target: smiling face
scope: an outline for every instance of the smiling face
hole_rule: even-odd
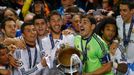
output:
[[[24,29],[23,34],[22,34],[26,42],[31,43],[35,43],[37,36],[36,30],[34,26],[35,25],[28,25],[24,27]]]
[[[45,34],[47,30],[46,31],[47,27],[47,24],[44,19],[36,19],[34,23],[35,27],[37,31],[37,33],[40,37],[41,36]]]
[[[61,26],[63,25],[62,18],[58,15],[53,15],[50,17],[50,21],[49,24],[50,22],[50,27],[52,32],[58,34],[61,32]]]
[[[127,4],[120,4],[120,14],[122,18],[125,22],[127,22],[131,19],[131,15],[132,15],[130,10]]]
[[[91,24],[91,23],[88,18],[82,18],[81,20],[81,24],[79,25],[80,27],[80,35],[84,38],[85,38],[89,37],[92,33],[95,27],[95,25]]]
[[[6,21],[5,24],[5,29],[2,29],[2,31],[6,37],[14,38],[16,34],[16,25],[14,21],[12,20],[8,20],[10,21]]]
[[[103,33],[102,37],[104,40],[109,42],[115,37],[116,33],[116,26],[113,24],[106,24],[104,28],[104,30],[100,31]]]

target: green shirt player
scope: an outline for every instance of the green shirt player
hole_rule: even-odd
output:
[[[95,28],[95,22],[94,18],[88,17],[86,15],[82,17],[81,20],[81,24],[79,25],[80,27],[79,26],[80,30],[80,35],[76,36],[74,42],[76,48],[81,51],[82,54],[81,59],[83,63],[83,75],[113,75],[113,73],[111,71],[112,65],[111,65],[112,63],[110,62],[110,58],[107,44],[97,35],[94,33],[93,32]]]

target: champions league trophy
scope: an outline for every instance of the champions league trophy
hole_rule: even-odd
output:
[[[57,44],[53,51],[55,51],[50,53],[52,53],[51,55],[53,56],[47,55],[48,54],[44,51],[41,52],[41,56],[45,58],[47,63],[50,70],[50,71],[49,75],[82,75],[82,63],[80,59],[79,60],[80,55],[80,51],[75,48],[70,47],[64,44],[58,43]],[[54,59],[53,61],[53,65],[57,65],[52,67],[50,64],[52,64],[51,60],[49,59],[53,57],[54,54],[56,58],[52,58]],[[58,55],[56,51],[58,48],[59,50]]]
[[[79,57],[80,57],[80,53],[77,49],[73,48],[65,48],[59,52],[57,60],[58,62],[57,68],[65,74],[63,75],[82,75],[82,63]]]

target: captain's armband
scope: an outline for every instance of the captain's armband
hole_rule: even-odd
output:
[[[109,55],[108,53],[104,55],[100,60],[101,63],[103,64],[107,63],[111,61],[110,57],[110,53]]]

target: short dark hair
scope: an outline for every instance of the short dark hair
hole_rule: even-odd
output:
[[[54,15],[58,15],[62,18],[60,13],[58,11],[54,10],[51,12],[50,13],[48,16],[48,21],[50,21],[51,17]]]
[[[1,22],[1,24],[0,28],[3,29],[5,29],[6,24],[4,24],[8,21],[14,21],[15,22],[12,18],[8,17],[7,18],[3,18],[5,19]]]
[[[96,21],[94,17],[86,15],[82,15],[81,18],[88,18],[88,20],[92,23],[90,24],[95,24],[96,26]]]
[[[33,22],[24,22],[21,26],[21,32],[23,33],[26,26],[33,25]]]
[[[46,17],[41,15],[42,14],[36,14],[33,19],[33,23],[34,23],[36,19],[42,19],[46,22],[44,23],[47,23],[47,18]]]
[[[70,7],[66,9],[65,12],[68,13],[76,13],[80,12],[78,7]]]
[[[120,4],[125,5],[127,5],[130,10],[132,9],[132,4],[128,1],[121,1]]]

